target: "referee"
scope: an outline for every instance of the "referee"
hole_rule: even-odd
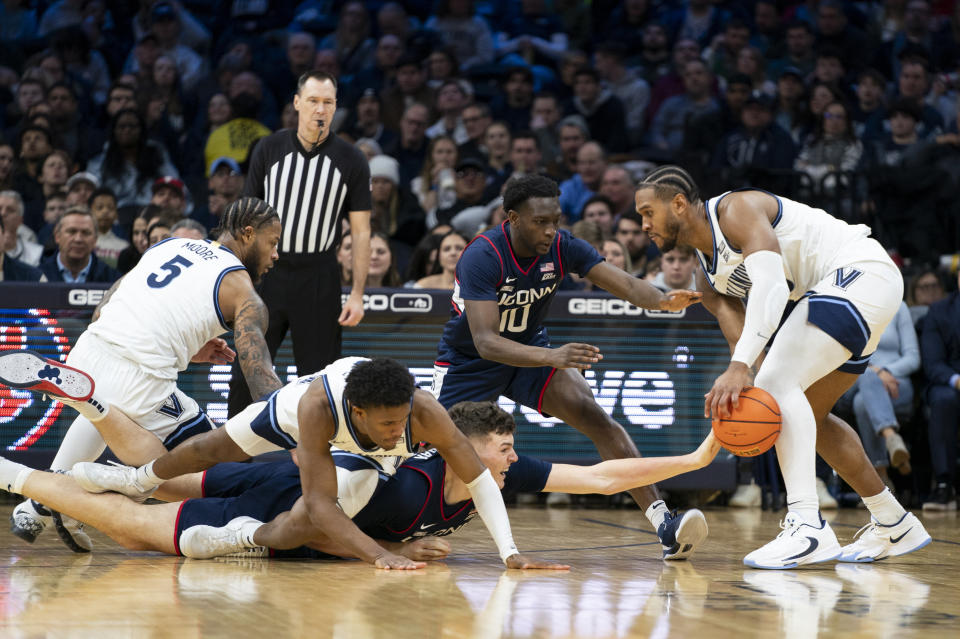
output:
[[[371,199],[369,166],[364,154],[329,130],[337,108],[337,78],[323,71],[310,71],[300,76],[293,104],[298,114],[297,131],[283,129],[261,140],[253,150],[243,195],[259,197],[269,203],[280,215],[282,230],[278,248],[279,260],[263,279],[258,291],[269,309],[269,325],[265,337],[271,356],[275,355],[289,328],[292,333],[294,357],[299,376],[314,373],[341,356],[341,326],[356,326],[363,317],[363,293],[369,265]],[[335,255],[341,233],[341,220],[348,213],[353,242],[352,259],[353,271],[352,292],[341,310],[340,274]],[[233,366],[228,405],[231,417],[259,398],[251,398],[237,360]]]

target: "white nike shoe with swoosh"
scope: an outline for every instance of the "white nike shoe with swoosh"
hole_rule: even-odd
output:
[[[748,554],[744,559],[744,564],[753,568],[772,569],[789,569],[808,564],[830,561],[838,558],[841,553],[841,548],[835,534],[827,522],[820,518],[820,528],[806,523],[797,513],[789,511],[780,526],[783,530],[776,538],[762,547]]]
[[[856,541],[843,547],[839,558],[840,562],[866,563],[890,557],[906,554],[922,548],[931,542],[931,538],[917,517],[908,511],[898,522],[889,526],[882,525],[871,517],[871,522],[859,530],[854,537]]]

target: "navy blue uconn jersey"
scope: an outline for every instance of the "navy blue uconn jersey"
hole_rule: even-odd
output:
[[[444,504],[442,490],[447,464],[436,450],[411,457],[402,464],[394,475],[379,473],[377,486],[369,500],[352,518],[364,533],[376,539],[401,541],[429,535],[449,535],[477,516],[472,500],[451,504]],[[183,531],[195,525],[223,526],[236,517],[249,516],[266,522],[291,509],[302,494],[299,467],[290,460],[267,463],[220,463],[205,472],[202,484],[203,499],[187,499],[181,505],[176,522],[175,545]],[[503,497],[522,492],[539,492],[544,488],[553,464],[521,455],[506,474]],[[372,460],[350,453],[334,454],[336,466],[352,471],[358,468],[357,461],[368,465]],[[282,551],[271,550],[271,556],[286,557],[323,558],[329,555],[304,547]]]
[[[542,324],[552,300],[565,274],[571,271],[582,276],[604,259],[591,245],[560,229],[548,255],[520,259],[514,255],[508,234],[509,223],[505,221],[499,228],[492,229],[478,236],[464,249],[456,268],[456,283],[452,298],[451,318],[445,326],[439,348],[439,360],[444,361],[480,357],[475,347],[465,312],[464,300],[477,301],[493,300],[498,302],[500,316],[500,336],[524,344],[547,340]]]
[[[454,533],[478,515],[472,500],[451,504],[443,503],[443,487],[447,464],[436,450],[413,456],[399,466],[395,475],[381,479],[380,485],[366,506],[353,517],[353,522],[370,537],[389,541],[406,541],[425,536],[444,536]],[[505,477],[505,485],[502,491],[504,498],[522,492],[540,492],[545,487],[553,464],[520,455],[518,461],[512,464]]]

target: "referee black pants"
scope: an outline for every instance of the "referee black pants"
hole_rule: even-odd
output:
[[[275,359],[278,350],[287,332],[291,332],[294,358],[298,376],[311,374],[340,358],[342,332],[338,319],[342,307],[341,298],[340,269],[333,253],[307,256],[282,256],[274,266],[263,278],[257,290],[269,309],[269,326],[265,336],[271,359]],[[252,398],[239,364],[239,356],[233,364],[228,403],[228,416],[232,417],[253,402],[262,398]],[[285,384],[287,374],[280,369],[278,375]]]

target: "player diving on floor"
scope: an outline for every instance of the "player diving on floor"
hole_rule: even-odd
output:
[[[0,486],[41,501],[96,528],[126,548],[202,558],[235,554],[297,558],[360,558],[352,547],[320,532],[297,548],[280,550],[258,546],[244,530],[288,515],[303,493],[299,469],[293,461],[262,463],[224,463],[184,478],[189,498],[183,502],[145,505],[117,493],[88,493],[68,475],[33,470],[0,458]],[[337,450],[332,453],[336,466],[339,504],[357,527],[385,550],[418,562],[444,559],[451,553],[451,545],[444,539],[478,516],[478,508],[469,485],[436,450],[409,457],[389,476],[373,457]],[[720,448],[711,433],[693,453],[671,457],[611,460],[588,466],[547,463],[515,452],[515,423],[512,416],[491,402],[465,402],[455,405],[448,414],[488,470],[505,497],[523,492],[552,492],[612,494],[707,466]]]

